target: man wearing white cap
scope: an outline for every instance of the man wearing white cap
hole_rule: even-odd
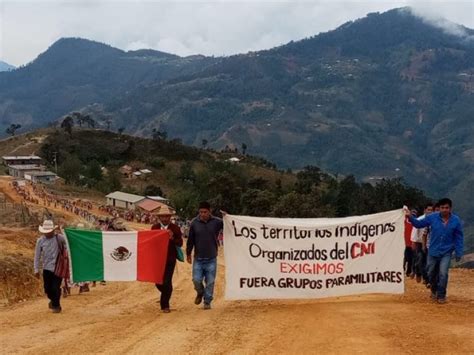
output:
[[[39,226],[38,231],[42,234],[36,243],[34,262],[34,269],[35,275],[39,280],[40,260],[42,265],[44,289],[47,296],[50,299],[49,306],[53,313],[61,313],[61,308],[60,303],[62,278],[55,275],[56,262],[61,249],[66,247],[64,236],[54,234],[56,227],[52,220],[45,220],[42,225]]]
[[[174,213],[167,205],[161,207],[158,213],[159,222],[153,225],[151,229],[166,229],[169,231],[170,237],[168,248],[166,265],[162,284],[156,284],[157,289],[161,292],[160,301],[161,309],[163,313],[170,313],[170,302],[169,304],[173,289],[172,280],[178,256],[177,248],[181,248],[183,242],[181,229],[175,224],[171,222],[171,218]]]

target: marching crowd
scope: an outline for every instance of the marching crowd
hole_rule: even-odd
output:
[[[42,205],[47,208],[51,207],[75,214],[83,219],[91,225],[95,225],[106,220],[115,220],[119,218],[129,222],[133,222],[145,224],[155,224],[159,220],[156,214],[144,211],[120,210],[112,206],[102,205],[96,207],[101,212],[108,214],[111,218],[107,218],[101,215],[95,214],[93,210],[95,206],[92,202],[86,200],[76,199],[68,199],[63,197],[59,197],[52,193],[47,191],[45,187],[41,185],[27,182],[28,186],[31,186],[32,192],[24,186],[20,186],[15,180],[12,185],[17,194],[21,196],[24,200],[38,205]]]
[[[20,186],[17,181],[13,181],[12,185],[17,194],[22,197],[25,201],[33,203],[37,205],[42,205],[47,208],[51,208],[60,209],[64,211],[72,213],[82,218],[90,224],[97,224],[102,217],[98,216],[92,212],[93,206],[92,202],[78,199],[71,200],[66,198],[57,196],[47,191],[43,186],[32,183],[28,183],[31,187],[33,192],[31,192],[24,185]]]
[[[145,224],[155,224],[158,219],[156,215],[152,213],[136,210],[135,211],[129,210],[119,210],[111,206],[104,205],[100,205],[98,210],[105,212],[111,216],[115,218],[121,218],[129,222],[133,222]]]
[[[196,295],[194,302],[197,306],[204,301],[203,309],[211,309],[217,268],[217,251],[222,237],[223,221],[211,214],[211,207],[209,203],[203,201],[199,206],[199,214],[189,225],[186,248],[186,261],[192,265],[192,277]],[[58,226],[54,225],[53,220],[45,220],[38,228],[41,235],[36,244],[34,263],[35,276],[40,279],[40,270],[42,270],[44,290],[50,301],[49,306],[53,313],[60,313],[62,309],[60,303],[61,295],[68,296],[71,291],[71,285],[69,281],[69,270],[67,256],[64,251],[67,247],[66,241]],[[153,224],[151,229],[164,229],[168,230],[170,240],[168,245],[166,264],[162,284],[155,284],[160,293],[160,305],[163,313],[170,313],[170,300],[173,289],[172,281],[177,259],[184,262],[184,257],[181,253],[181,247],[183,243],[183,235],[182,228],[172,221],[173,211],[168,207],[159,209],[157,223]],[[104,223],[99,225],[97,229],[106,230],[120,230],[117,225]],[[80,293],[89,291],[89,282],[78,283]],[[61,293],[61,286],[64,280],[64,285]],[[83,228],[83,225],[78,225],[77,228]]]
[[[404,235],[405,239],[404,268],[406,276],[426,285],[431,291],[431,298],[441,304],[446,302],[448,275],[452,255],[454,251],[456,261],[460,261],[463,254],[463,233],[461,219],[452,212],[452,200],[445,198],[434,204],[428,202],[420,216],[417,210],[404,208],[406,214]],[[196,295],[194,302],[197,305],[204,303],[204,309],[211,309],[217,268],[217,257],[218,247],[222,242],[223,220],[211,215],[211,207],[208,202],[202,202],[199,206],[197,215],[187,227],[186,259],[192,266],[192,278]],[[67,272],[57,265],[66,246],[65,239],[51,220],[45,220],[38,230],[43,235],[37,240],[34,265],[35,274],[39,279],[39,270],[43,270],[43,280],[45,292],[50,300],[49,306],[55,314],[61,312],[60,300],[62,278],[66,279],[63,294],[67,296],[70,292]],[[170,313],[170,300],[173,290],[172,280],[177,260],[184,261],[181,249],[183,242],[183,225],[179,225],[172,219],[173,211],[168,208],[161,208],[151,229],[168,229],[170,239],[164,274],[163,283],[155,285],[160,293],[160,306],[164,313]],[[52,199],[38,191],[38,196],[43,196],[50,203],[58,203],[71,211],[87,211],[91,209],[90,205],[70,202],[64,199]],[[122,226],[113,223],[116,219],[97,218],[96,228],[102,230],[121,230]],[[87,282],[78,285],[81,292],[86,292],[90,289]],[[19,189],[20,194],[25,192]]]

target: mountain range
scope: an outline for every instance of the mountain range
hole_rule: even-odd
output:
[[[104,125],[107,120],[113,129],[124,128],[127,133],[150,137],[154,129],[167,132],[168,138],[180,138],[184,143],[218,149],[246,147],[249,153],[263,156],[284,168],[299,169],[307,165],[316,165],[335,174],[353,175],[368,182],[387,177],[401,177],[437,198],[447,194],[457,202],[456,206],[467,222],[474,223],[474,208],[468,197],[474,194],[474,30],[459,26],[443,28],[426,21],[404,8],[377,13],[344,24],[334,30],[268,50],[223,57],[190,56],[182,57],[153,50],[123,51],[104,44],[78,38],[65,38],[58,41],[27,66],[0,74],[0,133],[12,123],[20,123],[25,130],[48,125],[72,111],[87,113]]]
[[[15,69],[15,67],[14,66],[9,64],[5,62],[0,60],[0,72],[7,71],[9,71]]]

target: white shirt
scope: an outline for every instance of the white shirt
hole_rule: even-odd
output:
[[[418,228],[413,227],[411,234],[411,238],[410,239],[412,242],[421,243],[423,242],[422,238],[426,228],[416,229]],[[425,218],[426,216],[425,214],[417,218],[417,220],[421,220]]]

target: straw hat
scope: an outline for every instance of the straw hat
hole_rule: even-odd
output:
[[[126,227],[123,221],[123,220],[118,219],[114,219],[111,224],[112,224],[112,227],[117,230],[126,229]]]
[[[40,233],[44,233],[46,234],[51,232],[55,230],[56,226],[54,224],[52,220],[44,220],[42,225],[39,226],[38,229]]]
[[[161,207],[160,208],[157,214],[159,216],[163,216],[174,215],[175,213],[169,206],[165,205]]]

